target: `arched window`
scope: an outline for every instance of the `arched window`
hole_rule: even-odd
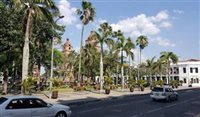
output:
[[[196,82],[199,83],[199,79],[197,78],[196,77]]]

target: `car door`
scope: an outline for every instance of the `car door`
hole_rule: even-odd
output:
[[[34,98],[36,99],[31,99],[29,100],[30,102],[31,107],[30,105],[31,108],[31,117],[53,117],[54,116],[54,112],[52,108],[47,103],[40,99]]]
[[[31,112],[29,108],[27,108],[25,104],[23,99],[14,99],[10,101],[7,106],[3,109],[2,114],[3,112],[3,117],[31,117]]]
[[[172,99],[176,100],[174,99],[176,99],[176,95],[173,89],[170,89]]]

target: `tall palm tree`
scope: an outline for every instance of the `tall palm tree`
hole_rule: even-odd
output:
[[[168,52],[164,51],[159,54],[161,54],[160,59],[162,59],[165,63],[167,66],[167,67],[166,71],[168,75],[167,80],[168,85],[170,81],[170,64],[171,62],[175,64],[176,63],[178,62],[178,58],[177,55],[172,52]]]
[[[100,25],[100,29],[99,27],[98,32],[95,32],[98,42],[99,44],[100,42],[100,49],[101,47],[100,54],[100,92],[102,92],[103,88],[103,53],[104,49],[103,48],[105,42],[108,46],[114,45],[113,44],[113,40],[111,39],[112,33],[112,27],[106,22],[101,24]]]
[[[25,15],[27,20],[26,23],[25,35],[23,51],[22,69],[22,80],[23,80],[27,77],[28,73],[29,55],[29,43],[31,35],[30,36],[32,29],[31,31],[32,27],[33,20],[42,19],[46,19],[46,21],[51,22],[53,22],[53,15],[51,14],[58,13],[58,9],[53,1],[54,0],[12,0],[13,5],[16,9],[19,8],[20,10],[24,10],[25,8]]]
[[[124,90],[124,68],[123,64],[124,60],[123,57],[124,59],[124,53],[125,51],[126,55],[130,55],[133,60],[134,56],[134,55],[132,51],[131,50],[135,48],[135,46],[133,42],[132,42],[130,37],[126,39],[121,31],[120,30],[116,32],[114,32],[114,36],[119,40],[117,40],[116,49],[117,51],[115,52],[119,53],[120,51],[121,57],[121,69],[122,85],[122,90]]]
[[[91,77],[92,77],[94,68],[93,66],[95,63],[95,56],[97,51],[95,45],[91,44],[86,44],[83,48],[83,53],[82,53],[84,57],[82,62],[83,62],[84,66],[85,67],[82,67],[86,69],[82,69],[86,71],[84,72],[85,74],[88,78]]]
[[[146,60],[146,66],[149,72],[149,81],[151,85],[152,82],[152,75],[153,67],[155,63],[154,61],[156,57],[154,57],[151,59]]]
[[[96,13],[95,14],[95,9],[92,5],[91,2],[89,2],[85,0],[83,0],[82,3],[82,9],[78,9],[77,12],[77,13],[80,17],[80,19],[82,23],[81,39],[80,48],[79,64],[78,79],[79,83],[80,82],[81,72],[81,62],[82,64],[81,60],[82,56],[81,52],[82,54],[83,39],[83,34],[85,25],[86,25],[91,21],[93,21]]]
[[[165,63],[162,59],[158,59],[155,63],[153,67],[154,72],[158,74],[159,74],[161,80],[162,78],[162,76],[164,72],[163,73],[163,68],[164,70],[166,66],[163,64]]]
[[[143,49],[147,46],[148,46],[148,38],[146,36],[142,35],[138,37],[136,41],[136,45],[138,45],[140,50],[140,54],[139,58],[140,56],[140,60],[139,64],[141,64],[141,53]],[[138,81],[140,77],[140,71],[138,66]]]

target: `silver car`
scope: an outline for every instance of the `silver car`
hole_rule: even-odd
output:
[[[152,91],[150,95],[150,96],[153,100],[153,101],[157,100],[164,99],[168,101],[174,100],[178,100],[178,93],[173,90],[172,88],[168,87],[155,87]]]
[[[56,104],[58,105],[49,104],[44,101],[43,100],[36,97],[30,96],[8,96],[6,97],[0,97],[0,117],[70,117],[71,113],[71,111],[70,107],[62,105]]]

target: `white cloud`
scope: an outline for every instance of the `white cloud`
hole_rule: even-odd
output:
[[[170,23],[171,22],[166,21],[162,22],[159,26],[165,28],[171,28],[172,26],[172,24]]]
[[[101,19],[98,19],[98,21],[100,24],[108,21],[104,19],[99,18]]]
[[[134,66],[138,65],[140,62],[140,56],[139,58],[140,54],[139,49],[135,49],[133,50],[134,56],[134,61],[130,63],[133,63]],[[141,63],[145,62],[147,59],[147,58],[144,54],[143,52],[141,55]]]
[[[95,28],[92,30],[97,30],[99,28],[100,24],[105,23],[103,22],[107,22],[107,20],[100,18],[99,18],[93,22],[92,21],[92,26]]]
[[[62,15],[65,17],[61,20],[59,22],[64,25],[70,25],[76,21],[77,20],[76,15],[76,8],[71,7],[70,3],[66,0],[60,0],[57,4],[61,14]]]
[[[143,34],[148,36],[157,35],[159,34],[161,30],[160,28],[168,28],[172,27],[172,25],[170,21],[169,22],[170,17],[167,11],[168,10],[164,10],[159,12],[154,16],[147,16],[144,14],[140,14],[136,16],[127,18],[119,21],[116,23],[111,24],[111,25],[115,31],[120,29],[121,30],[125,33],[129,34],[130,36],[134,38],[139,36],[139,35]]]
[[[178,9],[174,9],[173,12],[179,14],[183,14],[185,12],[183,11]]]
[[[75,24],[76,28],[80,30],[82,28],[82,24],[76,24],[76,26]]]
[[[165,11],[161,11],[156,15],[155,19],[156,17],[157,21],[161,21],[169,19],[169,16],[167,10],[163,10]]]
[[[168,39],[165,39],[161,37],[155,37],[157,38],[152,38],[151,37],[150,42],[155,43],[161,46],[168,47],[173,47],[176,45],[173,43]]]

